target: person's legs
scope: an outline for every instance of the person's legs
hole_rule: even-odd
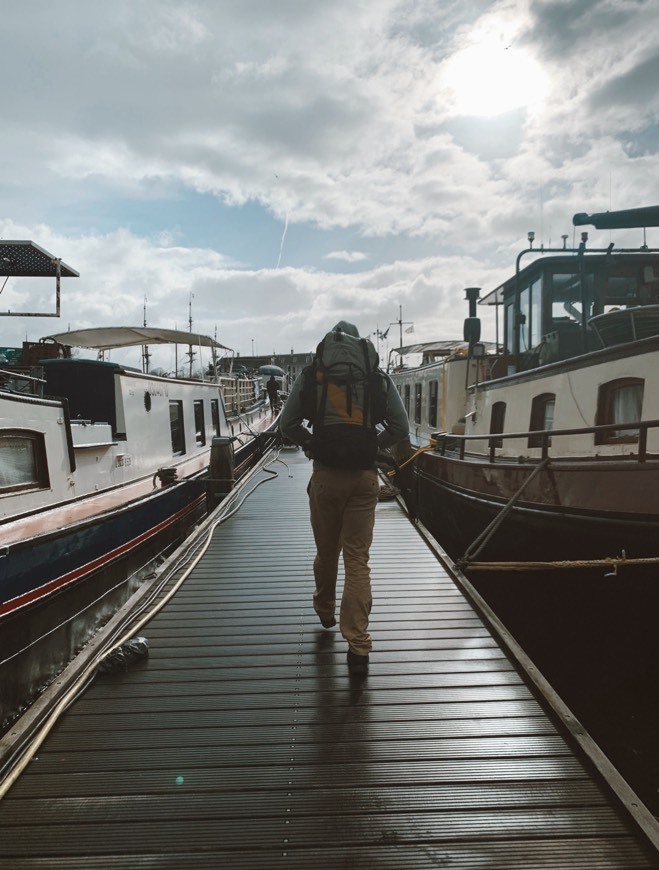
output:
[[[311,523],[317,550],[313,566],[315,582],[315,590],[313,598],[314,609],[322,621],[330,622],[335,613],[336,584],[339,558],[341,549],[341,531],[345,494],[345,488],[338,478],[341,472],[323,471],[313,471],[308,489]]]
[[[351,491],[344,508],[341,540],[345,569],[345,585],[341,604],[340,619],[341,633],[348,642],[350,651],[359,655],[368,655],[373,644],[367,627],[372,604],[369,560],[379,489],[377,472],[369,471],[348,472],[351,477]]]

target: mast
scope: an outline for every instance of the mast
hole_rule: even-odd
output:
[[[192,335],[193,318],[192,320],[192,304],[193,294],[194,293],[190,292],[189,297],[189,331]],[[190,343],[189,348],[188,354],[189,358],[189,377],[192,378],[192,367],[194,354],[193,349],[192,343]]]
[[[143,372],[148,374],[149,370],[149,364],[150,356],[148,344],[144,344],[142,348],[142,358]],[[143,305],[143,325],[146,329],[147,324],[146,311],[147,298],[145,294]]]
[[[413,322],[409,321],[402,321],[402,305],[399,305],[399,319],[396,321],[390,323],[390,325],[399,325],[399,348],[402,348],[403,344],[403,331],[402,327],[405,325],[413,326]]]

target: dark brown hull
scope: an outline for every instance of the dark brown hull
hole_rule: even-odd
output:
[[[641,463],[630,460],[553,461],[529,482],[518,497],[514,498],[536,468],[534,463],[495,463],[427,453],[417,459],[415,471],[415,491],[418,516],[452,557],[460,559],[483,531],[497,518],[512,499],[513,507],[478,556],[479,560],[514,561],[543,561],[597,559],[622,556],[623,550],[627,558],[647,558],[659,555],[659,461],[654,459]]]

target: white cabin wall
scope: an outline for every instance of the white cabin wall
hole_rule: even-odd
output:
[[[482,364],[475,360],[469,361],[465,355],[418,368],[395,372],[391,376],[403,399],[406,384],[410,386],[410,407],[409,411],[410,437],[413,444],[420,446],[427,444],[432,434],[444,431],[451,432],[461,428],[462,422],[472,399],[465,389],[468,365],[470,383],[484,374]],[[436,424],[431,424],[429,418],[430,400],[430,383],[433,379],[438,382],[438,403]],[[422,411],[421,420],[418,424],[414,417],[415,384],[422,383]]]
[[[17,511],[28,512],[70,496],[73,478],[70,470],[67,433],[63,410],[61,404],[54,402],[32,402],[24,398],[14,399],[9,396],[0,396],[0,428],[35,431],[43,434],[47,460],[49,483],[48,489],[40,489],[0,494],[0,517],[13,516]]]
[[[118,377],[116,396],[119,420],[119,408],[124,422],[125,441],[121,441],[121,452],[124,456],[123,464],[118,466],[116,477],[124,480],[150,472],[155,468],[171,464],[173,458],[171,440],[169,400],[181,398],[180,382],[121,373]],[[150,399],[150,410],[146,409],[145,396],[148,392]],[[186,448],[189,447],[189,434],[186,428]]]
[[[465,357],[448,362],[444,365],[445,373],[445,406],[443,430],[449,433],[461,429],[462,421],[467,413],[468,397],[465,387],[468,361]],[[477,375],[478,364],[472,360],[470,365],[469,378],[470,384],[474,381]]]
[[[208,453],[214,433],[212,424],[211,399],[219,399],[220,429],[226,433],[226,417],[219,385],[210,382],[196,381],[178,381],[144,375],[124,373],[118,377],[117,406],[121,405],[121,417],[125,422],[126,441],[120,443],[120,452],[126,453],[130,459],[130,468],[123,466],[125,479],[153,472],[154,468],[169,466],[183,459]],[[170,401],[182,401],[185,444],[185,453],[175,457],[172,450],[170,420]],[[200,399],[204,401],[204,415],[205,445],[197,445],[195,436],[194,401]],[[150,411],[146,406],[145,397],[148,392],[150,399]]]
[[[642,417],[647,420],[659,418],[659,355],[655,352],[556,373],[548,373],[546,377],[536,377],[527,381],[522,379],[491,389],[478,390],[472,400],[471,410],[476,413],[468,420],[466,434],[477,434],[489,431],[493,403],[500,401],[506,402],[504,432],[527,432],[530,427],[531,410],[533,398],[544,393],[554,393],[556,397],[553,429],[585,428],[596,425],[597,406],[600,385],[621,378],[645,378],[645,384]],[[551,456],[573,456],[584,455],[593,451],[593,434],[552,439]],[[504,443],[503,448],[497,448],[497,456],[516,456],[520,453],[530,456],[540,455],[540,448],[529,448],[524,438]],[[635,452],[635,445],[600,445],[595,452],[600,455],[619,455]],[[648,450],[659,453],[659,430],[651,430],[648,434]],[[470,449],[487,450],[487,441],[470,443]]]

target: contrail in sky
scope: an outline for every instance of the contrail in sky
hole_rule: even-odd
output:
[[[276,268],[279,268],[280,266],[284,243],[288,227],[288,213],[286,213],[285,218],[285,223],[281,240],[280,246],[280,250]]]

